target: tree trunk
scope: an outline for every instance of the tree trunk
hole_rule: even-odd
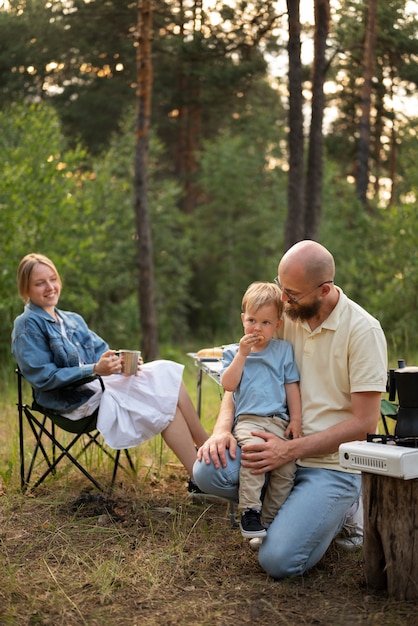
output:
[[[326,72],[326,46],[329,29],[330,11],[329,0],[315,0],[315,26],[314,49],[314,59],[312,73],[312,101],[307,173],[306,186],[306,203],[304,225],[304,238],[318,240],[322,205],[323,159],[323,120],[325,104],[324,89],[323,90]]]
[[[137,235],[137,263],[139,279],[139,303],[142,337],[141,349],[145,361],[152,360],[158,356],[158,339],[157,318],[154,299],[153,250],[147,195],[147,168],[148,160],[152,78],[151,42],[152,38],[152,0],[142,0],[138,6],[138,30],[137,65],[137,112],[134,185],[134,199]]]
[[[202,132],[202,123],[201,121],[202,113],[200,101],[200,82],[192,77],[191,79],[181,74],[179,77],[179,91],[181,94],[182,102],[179,108],[178,136],[177,143],[178,149],[176,152],[176,172],[181,181],[183,189],[183,195],[181,201],[181,207],[184,212],[189,214],[193,213],[196,206],[199,190],[196,185],[195,179],[198,168],[196,156],[199,145],[199,138]]]
[[[190,32],[184,33],[184,22],[185,18],[183,0],[180,0],[180,12],[181,16],[180,33],[185,42],[183,52],[187,61],[183,64],[183,58],[180,63],[178,90],[180,100],[179,107],[177,148],[175,153],[176,173],[181,182],[183,190],[181,201],[181,209],[186,213],[193,213],[196,206],[199,193],[195,180],[198,167],[196,155],[199,147],[199,142],[202,132],[202,111],[200,85],[201,58],[198,54],[191,58],[187,43]],[[197,0],[193,3],[194,23],[193,38],[195,44],[201,36],[202,0]]]
[[[360,101],[361,110],[359,124],[359,134],[356,185],[357,195],[362,203],[367,207],[367,194],[369,179],[369,163],[371,127],[370,114],[371,108],[372,86],[372,82],[374,71],[375,49],[377,22],[377,0],[369,0],[367,7],[366,30],[364,49],[363,74],[363,82],[361,90]]]
[[[287,0],[289,37],[288,44],[289,70],[289,133],[288,137],[289,153],[288,198],[287,216],[284,245],[285,251],[295,243],[303,238],[304,232],[304,209],[305,205],[304,198],[304,152],[303,111],[302,76],[300,33],[301,29],[299,0]]]
[[[397,600],[418,600],[418,479],[405,480],[386,476],[363,473],[362,477],[364,512],[364,546],[363,550],[365,575],[367,584],[377,589],[387,589],[388,595]]]

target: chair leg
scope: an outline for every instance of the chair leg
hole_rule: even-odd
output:
[[[131,457],[128,449],[124,449],[125,455],[128,461],[129,466],[133,473],[136,473],[136,470]]]
[[[114,464],[111,484],[110,491],[112,491],[116,480],[117,470],[118,472],[119,467],[126,471],[128,471],[123,466],[120,461],[121,450],[117,450],[114,459]],[[129,452],[126,448],[124,452],[130,468],[135,475],[136,470],[133,462]]]
[[[33,423],[32,417],[27,407],[25,405],[23,409],[31,429],[36,441],[34,449],[32,455],[28,471],[26,476],[24,480],[24,485],[29,485],[30,480],[37,456],[40,449],[44,459],[51,471],[52,464],[42,442],[42,433],[46,431],[46,416],[44,416],[38,432]]]
[[[52,435],[45,426],[43,422],[40,422],[32,413],[30,416],[26,415],[31,426],[33,432],[37,441],[32,459],[30,470],[25,479],[25,485],[28,487],[33,466],[38,449],[41,449],[48,466],[48,468],[40,478],[36,481],[32,487],[33,490],[40,485],[49,474],[53,474],[59,462],[65,457],[79,469],[79,471],[95,485],[100,491],[105,492],[105,490],[99,482],[80,464],[75,456],[70,453],[71,449],[84,433],[77,434],[66,447],[62,446]],[[51,463],[41,441],[42,433],[51,440],[52,444],[59,448],[61,452]],[[78,457],[94,442],[94,438],[90,437],[90,439],[78,456]],[[38,427],[39,431],[37,434],[34,424]]]
[[[20,467],[21,490],[23,490],[25,485],[25,473],[24,446],[23,415],[23,402],[22,381],[22,377],[18,369],[16,369],[16,373],[18,377],[18,416],[19,438]]]
[[[20,465],[20,474],[21,490],[23,490],[25,485],[25,476],[24,443],[23,420],[23,410],[20,402],[18,408],[19,430],[19,443]]]
[[[114,463],[112,477],[110,488],[110,492],[113,491],[114,486],[116,478],[118,468],[120,464],[119,462],[120,458],[120,450],[117,450],[116,453],[114,460]]]
[[[386,437],[387,436],[391,435],[390,434],[389,430],[387,425],[386,416],[381,413],[381,418],[384,428]]]

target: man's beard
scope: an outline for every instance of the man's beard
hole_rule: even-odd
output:
[[[305,305],[301,304],[292,304],[289,302],[285,303],[284,311],[288,318],[294,321],[306,321],[317,316],[321,307],[321,300],[317,300],[310,304]]]

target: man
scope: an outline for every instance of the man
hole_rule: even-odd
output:
[[[212,435],[199,450],[193,476],[201,490],[236,501],[239,467],[241,463],[255,474],[263,474],[296,459],[297,467],[294,487],[270,526],[259,551],[259,563],[273,578],[301,575],[318,562],[343,526],[347,512],[359,499],[361,488],[361,474],[345,471],[339,464],[338,449],[340,444],[347,441],[365,439],[368,433],[375,432],[380,413],[381,393],[386,390],[387,370],[386,341],[379,322],[358,305],[346,297],[340,288],[334,285],[335,268],[334,259],[328,250],[316,242],[308,240],[297,243],[285,253],[279,265],[277,281],[282,291],[285,313],[281,336],[292,343],[300,374],[304,437],[285,441],[271,434],[259,432],[253,433],[265,441],[238,448],[232,435],[233,407],[231,394],[225,393],[219,416]]]

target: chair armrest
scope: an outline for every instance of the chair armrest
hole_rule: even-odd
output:
[[[84,378],[67,385],[63,385],[58,388],[63,389],[70,389],[77,388],[83,385],[94,381],[95,380],[99,380],[103,391],[104,391],[105,387],[102,379],[100,375],[94,374]]]
[[[58,388],[63,389],[67,389],[71,390],[88,383],[98,379],[100,382],[101,387],[103,391],[106,389],[101,376],[96,374],[92,374],[72,383],[67,385],[63,385]],[[18,376],[19,380],[24,379],[24,377],[18,365],[17,367],[16,365],[15,372]]]

